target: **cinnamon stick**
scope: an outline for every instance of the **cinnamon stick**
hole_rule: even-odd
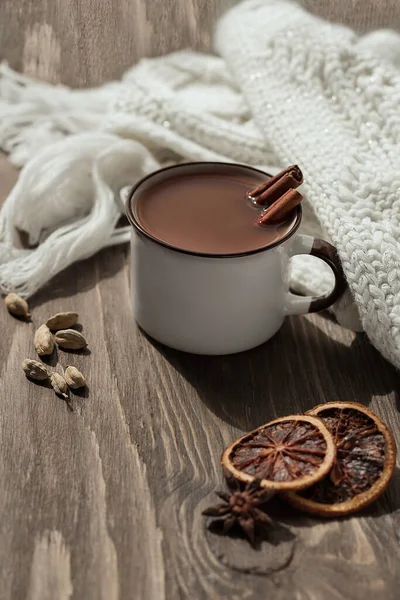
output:
[[[276,201],[290,189],[295,189],[303,183],[303,176],[300,169],[296,164],[288,167],[276,175],[260,185],[248,193],[248,197],[260,205],[270,205]]]
[[[277,201],[263,210],[256,221],[260,225],[265,225],[276,221],[283,220],[302,200],[302,195],[297,191],[293,189],[290,189],[283,194]]]

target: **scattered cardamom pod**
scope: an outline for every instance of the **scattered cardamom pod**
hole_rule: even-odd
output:
[[[40,356],[45,355],[51,355],[54,349],[54,338],[47,325],[44,324],[39,327],[35,333],[34,338],[34,345],[37,352]]]
[[[5,304],[10,314],[21,317],[24,317],[25,319],[29,319],[31,315],[29,311],[28,303],[22,298],[15,293],[9,293],[5,298]]]
[[[61,330],[56,333],[55,336],[56,343],[62,348],[66,349],[77,350],[85,348],[88,345],[83,335],[79,332],[70,328],[65,330]]]
[[[63,330],[75,325],[78,321],[78,314],[75,312],[61,312],[63,313],[58,313],[54,315],[47,320],[46,324],[49,329],[54,331]]]
[[[49,377],[49,373],[47,367],[43,364],[35,360],[25,359],[22,364],[22,367],[27,377],[38,381],[47,379]]]
[[[71,389],[77,389],[85,387],[86,383],[85,379],[81,372],[77,368],[72,366],[68,366],[64,373],[64,377],[67,384]]]
[[[56,372],[55,372],[51,374],[50,378],[50,382],[56,394],[66,398],[68,397],[68,387],[65,378],[60,374]]]

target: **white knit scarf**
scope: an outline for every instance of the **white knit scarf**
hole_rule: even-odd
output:
[[[11,70],[4,63],[0,68],[0,145],[15,165],[24,166],[17,183],[0,211],[0,291],[17,291],[26,298],[70,263],[89,256],[102,248],[129,240],[129,228],[116,226],[123,209],[120,192],[167,161],[190,160],[225,160],[251,164],[275,172],[287,164],[298,163],[306,176],[303,188],[308,204],[305,211],[305,231],[330,237],[337,247],[362,324],[373,344],[394,364],[400,367],[400,70],[400,36],[391,31],[380,31],[361,37],[341,26],[329,24],[285,0],[248,0],[224,15],[217,27],[215,49],[219,56],[208,56],[186,51],[160,58],[143,60],[120,80],[96,89],[78,90],[36,82]],[[331,275],[320,265],[298,258],[293,266],[293,281],[299,291],[321,293],[331,285]],[[355,310],[348,306],[349,293],[338,308],[339,321],[355,326]],[[27,232],[31,249],[18,249],[13,245],[14,228]]]

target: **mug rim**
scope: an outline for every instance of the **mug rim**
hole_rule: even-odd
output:
[[[302,209],[300,204],[293,209],[296,211],[295,222],[288,232],[281,238],[265,246],[251,250],[242,252],[220,254],[200,252],[181,248],[159,239],[148,232],[140,223],[136,217],[132,206],[132,202],[134,194],[143,183],[154,176],[164,171],[172,170],[181,167],[189,167],[207,165],[235,167],[243,168],[272,177],[272,175],[262,170],[252,166],[244,164],[220,161],[191,161],[161,168],[148,174],[139,180],[132,188],[129,193],[125,203],[125,210],[128,220],[138,234],[143,236],[149,240],[172,251],[204,258],[209,258],[214,259],[219,258],[223,259],[230,258],[243,257],[268,251],[284,243],[297,232],[302,220]]]

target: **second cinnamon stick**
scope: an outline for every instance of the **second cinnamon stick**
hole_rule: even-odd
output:
[[[285,193],[275,202],[273,204],[262,211],[257,220],[258,225],[264,225],[284,219],[295,207],[301,203],[302,199],[302,195],[297,190],[291,189]]]

